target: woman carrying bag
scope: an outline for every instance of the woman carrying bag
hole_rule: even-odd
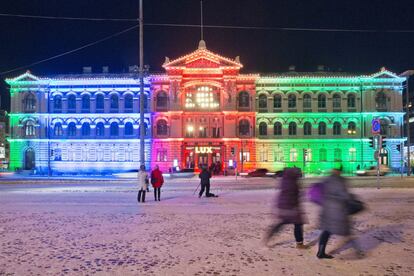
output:
[[[145,202],[146,190],[147,192],[149,182],[148,178],[148,174],[145,170],[145,166],[143,165],[141,165],[138,174],[138,184],[140,188],[137,198],[138,202]]]

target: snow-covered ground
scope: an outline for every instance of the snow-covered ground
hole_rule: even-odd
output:
[[[262,242],[263,233],[272,222],[272,204],[276,193],[273,179],[240,179],[224,178],[212,180],[212,192],[220,194],[218,198],[199,198],[192,194],[198,183],[197,179],[175,180],[167,182],[161,197],[161,202],[154,202],[152,193],[147,194],[147,202],[141,205],[136,203],[136,190],[133,180],[105,181],[75,180],[71,182],[60,181],[55,185],[53,179],[44,184],[39,180],[35,185],[25,180],[23,184],[0,184],[0,275],[108,275],[336,275],[414,275],[414,188],[359,188],[352,190],[368,203],[369,210],[355,217],[355,232],[367,256],[363,259],[356,259],[353,250],[347,247],[341,247],[333,260],[319,260],[315,257],[316,245],[307,250],[296,250],[291,225],[287,227],[266,246]],[[318,207],[310,203],[304,203],[309,223],[305,227],[305,243],[315,243],[319,233],[317,229]],[[341,245],[341,238],[334,238],[328,246],[328,252]],[[388,180],[397,183],[400,179]]]

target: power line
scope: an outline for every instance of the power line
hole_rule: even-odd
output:
[[[55,55],[51,57],[40,60],[26,65],[22,66],[6,71],[0,72],[0,75],[8,74],[9,73],[26,68],[42,63],[73,53],[92,46],[102,42],[118,36],[125,33],[137,28],[138,28],[139,25],[135,25],[133,26],[116,33],[98,40],[84,45],[74,49]]]
[[[283,31],[295,31],[318,32],[343,32],[366,33],[414,33],[414,30],[390,29],[391,30],[372,29],[368,29],[326,28],[310,28],[288,27],[276,27],[254,26],[228,25],[203,25],[204,28],[236,29],[255,30]],[[22,14],[16,14],[0,13],[0,17],[8,17],[27,18],[36,19],[59,20],[89,21],[93,21],[100,22],[104,21],[133,22],[137,22],[140,20],[136,18],[101,18],[79,17],[69,17],[47,16],[30,15]],[[162,23],[146,23],[143,25],[150,26],[179,27],[198,28],[202,26],[198,24],[184,24]]]

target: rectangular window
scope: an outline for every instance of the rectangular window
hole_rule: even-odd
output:
[[[357,152],[355,148],[350,148],[349,151],[349,161],[353,162],[357,161]]]
[[[267,149],[261,149],[259,153],[259,162],[268,162],[268,153]]]
[[[212,133],[213,138],[219,138],[220,136],[220,128],[214,128],[212,129],[213,131],[213,135]]]
[[[284,158],[283,157],[283,150],[279,148],[280,149],[275,150],[274,155],[274,161],[277,162],[283,162]]]
[[[165,149],[157,149],[157,153],[156,158],[157,162],[166,162],[167,160],[167,150]]]
[[[202,138],[207,138],[207,128],[205,127],[200,127],[199,130],[199,137]]]
[[[242,155],[243,157],[243,162],[249,162],[250,160],[250,152],[246,151],[242,151],[244,152],[240,152],[240,161],[242,161]]]

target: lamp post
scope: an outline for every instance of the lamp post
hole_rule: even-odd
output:
[[[406,87],[406,93],[405,97],[406,101],[405,106],[406,113],[405,122],[405,127],[407,138],[407,176],[410,176],[411,174],[410,145],[410,136],[409,107],[409,80],[410,76],[414,74],[414,70],[408,70],[399,75],[406,78],[406,84],[405,89]]]
[[[144,64],[143,57],[144,59],[143,44],[143,0],[140,0],[139,3],[139,63],[139,72],[140,92],[139,96],[140,102],[139,100],[140,108],[140,128],[139,126],[140,132],[140,165],[145,165],[145,138],[144,105]]]

